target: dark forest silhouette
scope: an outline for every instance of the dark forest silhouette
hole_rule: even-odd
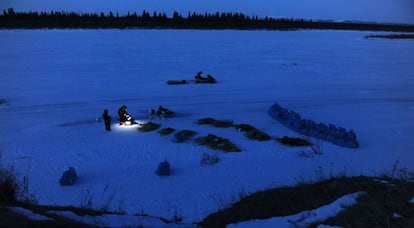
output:
[[[226,29],[249,30],[257,29],[272,30],[318,29],[355,30],[387,31],[402,32],[414,32],[414,25],[404,24],[386,24],[346,21],[342,22],[326,21],[318,21],[288,18],[281,18],[277,19],[269,17],[259,18],[256,16],[249,16],[242,13],[206,13],[202,14],[189,12],[186,18],[177,12],[173,12],[172,17],[168,17],[166,13],[155,12],[151,13],[144,10],[141,14],[133,13],[129,13],[125,15],[121,15],[111,12],[107,14],[103,13],[82,13],[58,11],[46,12],[16,12],[11,8],[4,11],[0,17],[0,28],[26,28],[30,29],[43,28],[117,28],[121,29],[130,28],[159,28],[188,29]]]

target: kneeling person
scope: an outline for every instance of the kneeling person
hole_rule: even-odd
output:
[[[127,111],[127,107],[128,106],[124,105],[119,108],[118,113],[120,121],[119,125],[130,125],[134,123],[134,119],[131,117]]]

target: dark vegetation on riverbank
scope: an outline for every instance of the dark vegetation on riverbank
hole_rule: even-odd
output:
[[[344,227],[414,227],[414,181],[410,178],[394,179],[386,176],[382,178],[360,176],[356,177],[347,177],[343,176],[325,179],[315,183],[300,183],[296,186],[275,188],[257,192],[250,195],[240,195],[239,201],[210,215],[195,225],[202,227],[225,227],[229,224],[258,219],[268,219],[273,217],[293,215],[303,211],[312,210],[331,203],[342,196],[358,192],[362,192],[355,205],[349,207],[335,216],[322,221],[316,222],[309,227],[316,227],[321,224]],[[86,207],[82,208],[38,205],[35,200],[20,199],[22,195],[22,186],[17,181],[14,174],[3,169],[0,173],[0,188],[1,192],[0,205],[0,227],[97,227],[89,224],[84,224],[56,214],[50,211],[69,211],[80,216],[98,216],[108,214],[117,214],[122,217],[123,212],[110,212],[106,210],[96,210]],[[24,208],[49,219],[37,220],[31,219],[10,209],[12,207]],[[180,223],[180,220],[174,221],[158,218],[166,223]],[[138,216],[150,216],[142,214]]]
[[[102,29],[106,28],[119,29],[136,28],[179,29],[223,29],[246,30],[282,30],[315,29],[348,30],[377,31],[408,32],[414,32],[414,25],[400,24],[386,24],[348,21],[339,22],[331,21],[319,21],[288,18],[274,18],[270,17],[260,18],[257,16],[249,16],[242,13],[231,13],[227,12],[206,13],[202,14],[194,12],[184,16],[177,12],[173,12],[172,17],[167,16],[165,12],[148,12],[144,10],[140,15],[135,12],[124,15],[120,15],[112,12],[106,13],[82,13],[58,11],[46,12],[16,12],[11,8],[4,11],[0,16],[0,29],[32,29],[47,28],[51,29],[55,28],[70,29],[74,28],[91,29]]]
[[[381,179],[362,176],[358,177],[341,177],[324,180],[316,183],[306,183],[291,187],[286,187],[264,190],[243,198],[238,202],[227,208],[210,215],[201,222],[202,227],[224,227],[229,224],[256,219],[269,219],[273,217],[294,215],[303,211],[315,209],[332,202],[342,196],[357,192],[364,192],[357,200],[357,204],[348,208],[334,217],[329,218],[325,221],[319,221],[309,227],[316,227],[321,224],[343,227],[414,227],[414,204],[409,202],[414,196],[414,182],[410,181],[385,178]]]

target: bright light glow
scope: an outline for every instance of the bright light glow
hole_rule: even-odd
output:
[[[137,120],[134,121],[138,124],[126,125],[119,125],[119,123],[112,124],[111,128],[112,130],[121,131],[127,131],[136,130],[141,127],[144,123],[146,123],[145,121]]]

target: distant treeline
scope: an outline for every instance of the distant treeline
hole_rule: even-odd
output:
[[[184,17],[179,12],[174,12],[171,18],[164,13],[155,12],[151,13],[144,10],[141,14],[133,13],[129,13],[125,15],[120,15],[117,13],[109,12],[109,14],[102,13],[90,13],[62,12],[57,11],[47,12],[16,12],[12,8],[4,10],[0,17],[0,29],[15,28],[26,28],[30,29],[43,28],[115,28],[123,29],[128,28],[161,28],[184,29],[227,29],[250,30],[256,29],[273,30],[317,29],[356,30],[386,31],[401,32],[414,32],[414,25],[396,24],[387,24],[356,22],[351,22],[315,21],[311,20],[282,18],[276,19],[271,17],[259,18],[256,16],[250,16],[240,13],[207,13],[201,14],[193,12]]]
[[[388,34],[384,35],[368,35],[364,37],[366,38],[377,38],[394,39],[414,39],[414,34]]]

